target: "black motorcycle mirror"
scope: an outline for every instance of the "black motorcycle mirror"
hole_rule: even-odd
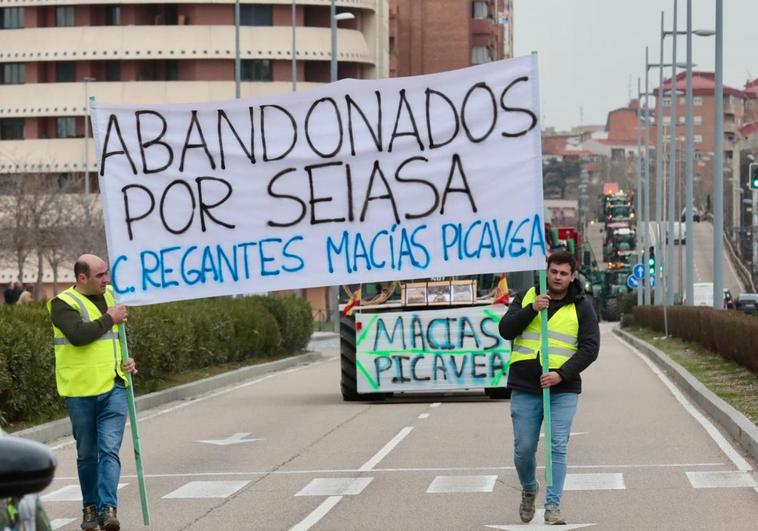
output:
[[[15,437],[0,437],[0,498],[11,497],[17,497],[41,491],[52,482],[57,462],[51,451],[43,444]]]

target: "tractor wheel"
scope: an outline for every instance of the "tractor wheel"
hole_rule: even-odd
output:
[[[391,396],[393,393],[383,393],[361,394],[357,393],[356,352],[356,337],[355,316],[341,316],[340,325],[340,354],[341,376],[341,392],[344,401],[379,401]]]
[[[604,313],[603,318],[608,321],[618,321],[620,318],[620,308],[619,301],[617,297],[611,297],[606,300],[605,305],[605,309]]]

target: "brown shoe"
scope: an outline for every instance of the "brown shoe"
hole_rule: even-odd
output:
[[[565,519],[561,516],[559,506],[545,506],[544,521],[546,525],[566,525]]]
[[[95,505],[91,505],[83,508],[83,517],[82,522],[80,526],[82,530],[87,531],[98,531],[98,521],[96,507]]]
[[[117,517],[117,512],[116,508],[111,507],[107,507],[101,512],[100,525],[100,530],[109,531],[120,531],[120,523]]]
[[[536,490],[530,491],[523,490],[521,501],[519,508],[519,514],[523,523],[528,523],[533,519],[535,512],[535,503],[537,495],[539,491],[539,483],[538,481]]]

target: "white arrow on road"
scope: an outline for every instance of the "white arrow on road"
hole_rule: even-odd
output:
[[[523,530],[528,531],[551,531],[555,529],[555,526],[544,524],[544,509],[536,509],[534,518],[530,523],[526,524],[498,525],[487,525],[484,527],[509,531],[519,531]],[[568,524],[559,526],[559,529],[566,530],[578,529],[597,525],[593,523],[586,524]]]
[[[210,444],[214,445],[223,446],[245,443],[264,440],[260,438],[249,438],[251,439],[244,438],[252,434],[246,432],[244,433],[236,433],[232,435],[225,439],[211,440],[198,440],[194,442]]]

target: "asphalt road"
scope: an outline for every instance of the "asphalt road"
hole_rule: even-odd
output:
[[[688,236],[685,245],[674,244],[674,294],[683,294],[686,289],[684,285],[686,278],[686,245],[693,245],[694,269],[694,282],[713,282],[714,267],[713,246],[713,227],[711,223],[705,222],[693,223],[693,234]],[[725,253],[722,259],[723,285],[735,296],[745,290],[741,285],[733,265]],[[602,262],[602,248],[604,236],[602,223],[594,223],[588,226],[586,234],[598,262],[604,269],[607,265]]]
[[[492,401],[478,394],[389,400],[381,403],[344,403],[339,393],[339,369],[336,340],[317,344],[328,356],[322,361],[267,375],[247,383],[141,414],[140,428],[153,530],[419,530],[520,529],[517,507],[521,493],[512,462],[512,437],[508,401]],[[644,359],[610,333],[610,325],[603,324],[601,358],[587,370],[569,451],[569,473],[562,509],[570,524],[590,524],[597,529],[656,529],[749,530],[758,522],[758,486],[753,464],[745,460],[707,421],[704,427],[691,405],[680,402]],[[45,492],[44,503],[57,528],[77,530],[80,516],[74,447],[65,439],[54,446],[59,462],[56,480]],[[131,443],[127,440],[122,451],[123,470],[119,512],[125,530],[143,528]]]

